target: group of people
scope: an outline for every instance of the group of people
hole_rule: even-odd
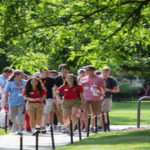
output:
[[[87,129],[88,119],[87,119],[90,114],[91,118],[91,132],[94,132],[95,122],[94,116],[98,115],[99,124],[100,124],[99,128],[103,130],[104,124],[102,120],[101,113],[104,113],[105,118],[105,122],[107,125],[107,112],[109,112],[111,108],[112,102],[112,93],[119,93],[119,87],[116,80],[110,75],[110,67],[104,67],[101,72],[91,65],[85,66],[83,68],[79,69],[76,76],[70,73],[70,68],[66,64],[62,64],[58,66],[59,72],[55,70],[44,70],[40,69],[40,72],[35,72],[32,76],[28,76],[23,73],[23,71],[17,70],[12,70],[7,67],[3,69],[3,72],[0,76],[0,93],[1,109],[4,109],[9,112],[9,121],[8,125],[11,127],[12,131],[21,134],[24,128],[28,131],[31,131],[34,136],[36,128],[40,128],[40,130],[45,132],[48,124],[55,124],[58,126],[62,126],[62,133],[69,133],[68,124],[70,119],[72,120],[73,126],[73,130],[75,130],[77,126],[77,118],[81,118],[81,127],[85,132]]]

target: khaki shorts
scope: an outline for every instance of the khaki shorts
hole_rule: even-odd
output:
[[[48,114],[53,111],[55,111],[53,103],[53,99],[50,98],[45,100],[46,103],[44,107],[44,114]]]
[[[26,110],[37,109],[44,109],[44,104],[40,103],[26,103]]]
[[[104,98],[102,101],[102,103],[100,109],[101,112],[109,112],[111,108],[112,104],[112,98]]]
[[[57,104],[53,103],[53,106],[56,113],[59,112],[57,113],[61,112],[61,104]]]
[[[97,101],[88,101],[86,100],[84,104],[83,105],[83,106],[88,113],[89,113],[90,115],[91,111],[95,114],[98,114],[99,113],[99,109],[101,105],[102,100],[101,102],[101,100]]]
[[[81,104],[81,100],[77,99],[72,99],[74,100],[63,100],[62,103],[62,109],[72,109],[74,107],[79,108],[80,107],[82,103]]]

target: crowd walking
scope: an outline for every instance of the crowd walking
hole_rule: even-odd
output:
[[[69,133],[69,120],[72,120],[73,126],[73,130],[77,130],[77,118],[80,118],[82,132],[87,131],[88,121],[88,117],[91,116],[91,124],[90,131],[94,132],[95,125],[95,121],[94,116],[97,115],[99,123],[98,130],[103,131],[104,127],[108,124],[108,117],[107,113],[111,110],[112,100],[112,93],[119,93],[119,87],[115,78],[110,75],[110,67],[104,67],[101,71],[96,69],[95,67],[91,65],[85,66],[79,69],[77,73],[77,76],[71,73],[69,66],[65,64],[61,64],[59,67],[59,73],[55,70],[44,70],[40,69],[40,71],[33,74],[29,76],[24,74],[22,70],[13,70],[7,67],[3,69],[2,73],[0,76],[0,111],[7,111],[9,115],[7,123],[9,129],[22,135],[24,131],[30,132],[34,136],[37,129],[43,133],[47,133],[47,127],[54,124],[55,127],[59,128],[62,133]],[[4,124],[2,122],[2,113],[0,113],[0,126],[4,128]],[[102,121],[102,116],[104,117]]]

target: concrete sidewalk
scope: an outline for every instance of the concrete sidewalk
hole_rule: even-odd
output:
[[[10,133],[10,134],[2,136],[0,136],[0,150],[19,150],[20,148],[20,136],[16,134],[12,133]],[[48,134],[39,134],[39,150],[48,150],[52,149],[51,138],[50,132],[46,133]],[[23,150],[35,150],[35,136],[32,136],[31,133],[24,132],[23,135]],[[69,134],[63,134],[59,132],[55,131],[54,132],[55,145],[56,147],[60,146],[65,145],[70,143],[70,138]],[[111,125],[110,127],[111,131],[119,131],[127,129],[136,128],[136,125]],[[78,131],[76,131],[73,138],[74,142],[77,141],[79,141]],[[82,132],[82,138],[86,138],[86,133]],[[143,127],[150,127],[150,126],[140,126]]]

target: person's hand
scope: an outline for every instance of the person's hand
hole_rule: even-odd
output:
[[[111,89],[106,88],[105,91],[106,92],[111,92]]]
[[[5,88],[5,87],[4,83],[1,87],[1,88]]]

